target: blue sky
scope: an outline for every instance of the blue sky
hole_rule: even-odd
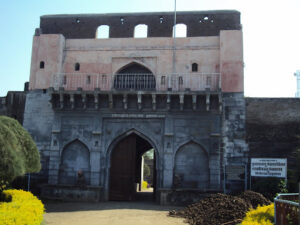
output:
[[[253,97],[294,97],[296,89],[296,81],[293,73],[300,68],[300,0],[295,0],[209,0],[177,0],[177,11],[225,9],[238,9],[242,14],[244,41],[245,83],[245,95]],[[0,26],[1,30],[0,41],[1,45],[0,62],[0,96],[4,96],[10,90],[23,90],[24,82],[29,80],[32,41],[35,28],[39,27],[39,16],[49,14],[99,13],[174,11],[174,0],[153,0],[149,1],[133,0],[110,0],[106,1],[88,0],[83,1],[75,0],[13,0],[7,1],[1,0]]]

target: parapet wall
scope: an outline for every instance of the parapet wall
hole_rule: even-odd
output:
[[[26,99],[26,91],[9,91],[5,97],[0,97],[0,115],[3,115],[14,118],[20,122],[20,124],[23,124],[24,112],[25,105]]]
[[[148,37],[172,37],[172,34],[174,22],[174,12],[159,12],[155,13],[129,13],[107,14],[84,14],[62,15],[49,15],[41,16],[40,23],[41,32],[44,34],[63,34],[66,39],[86,39],[95,38],[97,28],[102,25],[107,25],[110,27],[109,32],[109,37],[114,38],[124,38],[133,37],[134,27],[139,24],[144,24],[148,25]],[[182,12],[177,12],[176,24],[185,24],[187,27],[187,37],[204,36],[218,36],[221,29],[222,30],[241,30],[240,19],[240,12],[233,10],[221,10],[217,11],[204,11]]]
[[[291,124],[300,123],[300,118],[299,114],[300,110],[300,98],[246,98],[247,114],[247,124],[271,125],[276,126],[291,123]]]

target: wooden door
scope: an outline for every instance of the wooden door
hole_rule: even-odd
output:
[[[119,201],[126,200],[132,200],[134,196],[135,191],[135,187],[134,183],[135,183],[136,145],[136,135],[130,135],[124,139],[119,142],[112,152],[111,158],[110,179],[110,200],[115,200]]]

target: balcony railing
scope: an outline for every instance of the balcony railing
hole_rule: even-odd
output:
[[[58,73],[53,75],[52,86],[56,89],[62,87],[66,90],[76,90],[81,87],[84,90],[91,91],[98,87],[101,90],[108,91],[113,89],[118,90],[148,90],[167,91],[165,90],[183,91],[188,89],[192,91],[202,91],[209,89],[216,92],[221,86],[221,78],[220,73],[201,73],[179,74],[158,74],[154,75],[150,74],[117,74],[113,75],[109,74],[75,73]]]

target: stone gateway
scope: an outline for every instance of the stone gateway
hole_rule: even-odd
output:
[[[43,196],[61,199],[84,200],[135,200],[136,185],[141,183],[141,156],[149,150],[154,148],[153,182],[154,198],[162,204],[176,204],[188,198],[195,200],[204,193],[243,190],[245,185],[242,181],[228,182],[224,175],[226,166],[235,165],[247,165],[248,148],[245,142],[245,102],[243,92],[243,51],[240,13],[236,11],[195,11],[177,13],[177,25],[184,25],[186,29],[185,37],[172,37],[173,27],[173,14],[168,12],[156,13],[145,13],[89,15],[49,15],[41,17],[40,28],[36,29],[33,42],[29,91],[26,96],[24,119],[24,126],[34,138],[40,151],[43,168],[37,178],[47,182],[41,186]],[[142,24],[147,27],[146,38],[134,38],[135,28]],[[97,31],[104,25],[109,28],[108,38],[97,38]]]

